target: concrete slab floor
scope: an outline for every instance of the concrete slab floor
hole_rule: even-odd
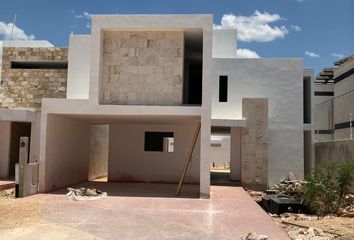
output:
[[[10,235],[0,232],[0,237],[4,235],[5,239],[41,239],[43,234],[49,234],[48,224],[53,227],[53,231],[58,231],[54,240],[67,239],[67,234],[62,236],[60,232],[72,231],[76,239],[192,239],[238,239],[250,232],[268,235],[270,240],[282,240],[289,239],[285,233],[272,221],[271,217],[261,209],[241,187],[211,186],[211,199],[159,197],[155,194],[158,188],[166,197],[170,193],[174,193],[177,186],[173,184],[135,184],[113,183],[102,183],[106,185],[93,185],[108,192],[109,197],[103,200],[91,201],[71,201],[66,199],[63,190],[50,194],[41,194],[29,197],[29,199],[40,199],[43,204],[40,221],[45,223],[42,227],[45,231],[41,232],[40,224],[37,231],[27,229],[28,235],[20,238],[16,238],[16,234]],[[190,185],[184,188],[184,194],[188,196],[196,190]],[[82,238],[76,238],[79,230],[82,234]],[[79,186],[88,186],[86,183]],[[29,235],[35,233],[36,237]],[[21,236],[27,231],[22,231]],[[16,228],[12,233],[17,232]],[[63,228],[58,229],[59,225]]]

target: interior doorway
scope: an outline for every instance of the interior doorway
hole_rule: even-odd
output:
[[[19,145],[21,136],[22,137],[29,137],[29,141],[31,137],[31,123],[17,122],[12,122],[11,125],[10,149],[9,170],[9,175],[8,173],[9,178],[14,178],[15,174],[15,166],[19,161]],[[30,141],[29,142],[29,148],[30,146]],[[29,155],[28,158],[29,160]]]
[[[241,155],[240,136],[240,128],[234,127],[235,128],[227,127],[212,127],[211,131],[210,160],[210,169],[211,185],[240,186],[240,159]]]

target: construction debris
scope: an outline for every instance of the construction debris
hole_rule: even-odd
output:
[[[10,188],[12,189],[8,189],[0,191],[0,198],[15,198],[15,188]]]
[[[337,215],[342,217],[353,218],[354,218],[354,194],[347,194],[344,198],[345,203],[346,207],[339,208],[337,212]]]
[[[102,199],[108,196],[106,192],[103,192],[97,189],[85,188],[76,188],[78,189],[71,188],[67,188],[68,193],[66,195],[67,199],[74,200],[74,201],[83,200],[95,200]]]
[[[280,192],[293,197],[296,199],[298,199],[302,196],[304,184],[307,182],[300,180],[298,180],[292,172],[289,172],[288,176],[278,184],[276,184],[266,192],[269,194],[272,194]]]
[[[241,237],[241,240],[268,240],[268,236],[262,235],[260,235],[254,232],[249,233],[246,237]]]
[[[335,215],[329,215],[322,217],[312,215],[304,214],[285,213],[280,215],[270,214],[275,222],[285,230],[291,239],[296,240],[308,240],[312,239],[323,240],[345,240],[354,239],[354,219],[338,217]]]
[[[342,202],[341,207],[336,214],[332,214],[320,217],[315,215],[306,214],[296,212],[293,208],[287,212],[282,214],[269,214],[278,225],[282,227],[292,240],[350,240],[354,239],[354,194],[346,194]],[[282,195],[286,196],[290,196],[295,199],[300,203],[302,203],[306,181],[298,180],[293,173],[290,172],[286,178],[266,191],[255,191],[246,189],[250,196],[259,204],[264,207],[264,202],[262,205],[262,198],[263,202],[272,196]],[[306,206],[302,212],[307,212]],[[272,212],[269,209],[265,208],[265,210]]]

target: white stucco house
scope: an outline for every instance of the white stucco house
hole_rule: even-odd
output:
[[[8,109],[0,110],[0,127],[4,132],[22,113],[23,118],[31,118],[33,133],[30,137],[32,141],[29,162],[38,162],[38,180],[39,192],[46,192],[106,175],[109,181],[178,183],[191,150],[191,161],[184,179],[184,183],[197,185],[200,196],[210,196],[210,164],[213,159],[228,158],[231,166],[231,179],[248,186],[264,188],[281,180],[290,172],[303,179],[305,168],[311,168],[313,159],[313,138],[311,122],[311,112],[313,89],[313,70],[304,68],[302,59],[240,59],[236,57],[237,33],[235,29],[213,29],[213,15],[195,15],[92,15],[91,33],[87,35],[70,35],[67,59],[52,58],[44,61],[48,69],[62,69],[67,66],[66,96],[62,98],[43,96],[41,107],[34,112],[23,107],[21,111],[14,105],[2,105]],[[28,68],[27,62],[32,66],[28,79],[36,68],[39,59],[16,60],[10,48],[4,55],[4,60],[9,68],[6,72],[12,72],[16,67]],[[0,159],[6,165],[9,161],[7,154]],[[209,144],[220,140],[227,145]],[[11,75],[2,81],[13,81]],[[197,139],[195,147],[193,141],[195,135]]]

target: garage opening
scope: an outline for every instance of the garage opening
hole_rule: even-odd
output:
[[[106,120],[104,116],[92,117],[88,116],[84,117],[48,115],[47,122],[46,167],[45,192],[64,193],[67,187],[92,187],[105,191],[111,196],[152,196],[175,197],[178,183],[183,171],[184,165],[189,153],[197,124],[195,117],[177,118],[159,119],[162,117],[124,117]],[[199,138],[192,154],[192,160],[185,178],[182,190],[181,197],[199,197],[200,184],[200,140]]]

